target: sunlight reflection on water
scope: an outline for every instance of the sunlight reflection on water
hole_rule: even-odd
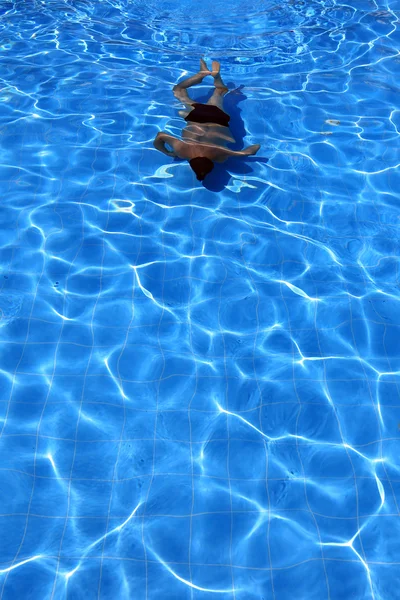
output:
[[[213,2],[196,11],[192,2],[32,1],[2,3],[0,60],[2,71],[0,132],[2,169],[0,331],[2,545],[0,566],[2,598],[203,599],[215,593],[220,599],[250,600],[395,599],[398,586],[399,374],[398,197],[399,182],[398,17],[394,4],[362,0],[352,7],[332,0],[232,3]],[[218,165],[201,186],[186,163],[167,158],[153,148],[154,135],[163,130],[179,137],[184,123],[170,88],[182,77],[196,71],[200,57],[219,60],[230,91],[224,104],[231,117],[234,149],[261,142],[259,155]],[[208,80],[192,93],[201,101],[209,96]]]

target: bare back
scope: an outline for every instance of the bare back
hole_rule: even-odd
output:
[[[215,162],[220,163],[225,161],[230,157],[237,157],[255,155],[260,148],[259,144],[250,146],[240,151],[235,151],[225,147],[225,143],[229,143],[226,139],[222,139],[211,132],[202,138],[200,134],[196,139],[192,139],[192,134],[182,140],[161,131],[155,139],[154,146],[159,150],[171,157],[177,156],[182,159],[190,160],[197,157],[205,157]],[[165,143],[172,147],[172,152],[166,148]]]

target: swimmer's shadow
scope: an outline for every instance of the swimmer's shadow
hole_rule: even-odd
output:
[[[233,176],[242,176],[250,174],[254,172],[254,170],[249,163],[254,162],[268,163],[268,158],[261,157],[257,158],[249,157],[245,158],[231,158],[221,164],[216,164],[213,170],[206,178],[203,182],[205,188],[211,191],[221,191],[226,187]]]
[[[267,164],[269,159],[265,157],[248,157],[244,158],[231,158],[222,164],[214,163],[214,168],[211,173],[208,174],[203,182],[201,182],[206,189],[216,192],[221,191],[226,187],[233,176],[247,175],[254,172],[254,171],[248,163],[255,162]],[[175,158],[174,162],[185,162],[181,159]]]

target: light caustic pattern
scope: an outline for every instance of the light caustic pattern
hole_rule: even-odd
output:
[[[0,82],[1,205],[0,376],[0,594],[2,599],[28,599],[242,600],[389,600],[397,598],[400,584],[399,551],[400,297],[398,271],[400,207],[399,2],[370,0],[342,3],[331,0],[241,2],[204,2],[196,13],[192,0],[162,1],[29,0],[1,3]],[[180,136],[183,121],[170,88],[182,77],[197,70],[200,55],[219,60],[231,93],[225,99],[237,145],[262,143],[257,157],[217,166],[202,186],[185,163],[164,157],[151,143],[160,129]],[[206,79],[194,97],[205,98],[210,88]]]

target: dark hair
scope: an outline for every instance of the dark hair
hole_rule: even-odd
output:
[[[204,180],[205,176],[210,172],[211,172],[214,167],[213,161],[208,158],[204,157],[197,157],[190,160],[189,163],[192,169],[196,174],[198,180],[200,181]]]

